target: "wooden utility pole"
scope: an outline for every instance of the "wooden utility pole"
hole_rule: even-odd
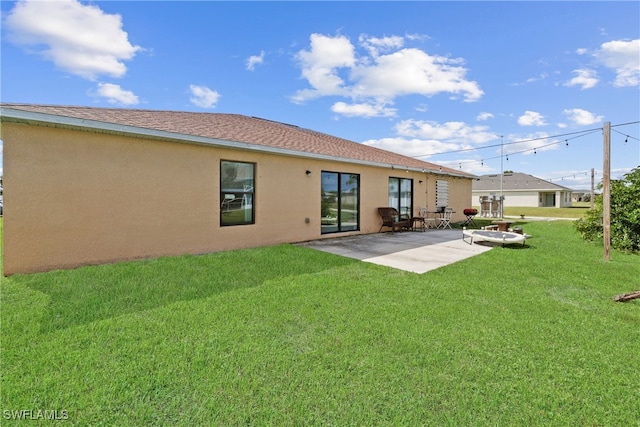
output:
[[[593,210],[595,205],[594,204],[595,195],[594,184],[594,178],[595,172],[593,167],[591,170],[591,181],[590,206],[591,210]]]
[[[604,148],[603,163],[604,161],[603,170],[603,232],[604,254],[604,259],[608,261],[610,258],[610,129],[611,125],[610,122],[605,122],[603,130],[603,142]]]

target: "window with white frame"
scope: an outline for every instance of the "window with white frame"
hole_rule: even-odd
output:
[[[449,182],[445,180],[436,180],[436,207],[440,209],[444,208],[449,206]]]

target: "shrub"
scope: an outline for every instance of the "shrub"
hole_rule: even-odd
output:
[[[640,166],[627,173],[621,180],[611,180],[610,195],[610,210],[611,214],[610,221],[611,227],[610,231],[611,247],[615,249],[635,252],[640,251]],[[602,194],[595,198],[594,208],[587,213],[584,217],[575,223],[577,231],[581,233],[584,239],[594,241],[603,238],[603,203]]]

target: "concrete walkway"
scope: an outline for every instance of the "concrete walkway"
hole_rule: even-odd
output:
[[[331,238],[300,243],[298,245],[381,265],[421,274],[484,252],[491,249],[492,245],[471,244],[465,243],[462,239],[462,230],[431,230],[424,232],[413,232],[409,231],[392,233],[388,232],[354,236]]]

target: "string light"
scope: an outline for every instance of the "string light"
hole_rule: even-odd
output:
[[[500,144],[494,144],[481,147],[468,148],[437,153],[432,153],[423,155],[411,156],[411,157],[415,158],[449,154],[486,149],[525,143],[553,139],[573,135],[578,135],[573,138],[567,138],[572,139],[579,138],[595,132],[602,131],[602,128],[594,128],[581,131],[572,132],[568,133],[548,136],[516,141]],[[555,142],[554,145],[560,142]],[[524,151],[530,151],[529,149]]]
[[[554,180],[563,180],[566,178],[572,178],[576,179],[576,175],[580,174],[584,174],[584,176],[588,176],[589,171],[580,171],[575,173],[559,177],[550,178],[544,179],[547,181],[551,182]],[[594,174],[597,175],[600,173],[596,170],[594,170]]]
[[[426,155],[411,156],[415,158],[470,151],[480,150],[489,148],[500,147],[528,142],[543,140],[551,140],[562,136],[575,135],[575,136],[562,139],[557,139],[554,141],[544,145],[513,152],[488,158],[463,160],[458,161],[460,170],[462,168],[462,163],[476,163],[479,161],[484,168],[484,160],[490,160],[499,158],[503,158],[509,161],[509,156],[512,155],[534,152],[532,153],[537,156],[537,149],[540,148],[541,150],[547,147],[559,144],[564,141],[566,147],[569,147],[569,140],[580,138],[590,135],[597,132],[602,132],[604,128],[595,128],[582,131],[573,132],[559,135],[555,135],[505,143],[491,145],[466,149],[456,150]],[[634,140],[640,141],[640,139],[613,129],[614,125],[616,127],[627,125],[640,123],[640,121],[622,124],[613,125],[611,130],[625,136],[625,144],[627,144],[630,138]],[[573,177],[575,180],[575,175],[568,175],[568,176],[552,179],[561,179]]]
[[[565,145],[569,146],[569,140],[584,137],[596,132],[601,132],[604,128],[594,128],[581,131],[572,132],[568,133],[528,139],[499,144],[493,144],[485,146],[456,150],[413,156],[410,157],[416,158],[433,156],[480,150],[525,143],[543,140],[548,140],[573,135],[577,135],[573,137],[564,139]],[[615,127],[636,124],[640,123],[640,121],[614,125],[613,124],[611,130],[632,139],[640,141],[640,139],[622,133],[612,128]],[[542,148],[560,143],[562,141],[558,141],[536,148]],[[513,152],[510,154],[517,154],[531,151],[531,148],[517,152]]]
[[[481,163],[484,167],[484,160],[491,160],[501,158],[501,157],[508,161],[509,161],[509,156],[526,153],[532,153],[537,155],[537,150],[538,148],[542,149],[548,147],[561,143],[563,141],[556,141],[540,146],[533,148],[535,149],[528,148],[523,150],[511,152],[501,156],[500,155],[492,157],[486,158],[482,158]],[[564,140],[567,144],[569,139],[575,139],[580,138],[602,130],[599,128],[586,133],[576,136],[572,138],[568,138]],[[474,163],[478,162],[478,160],[467,160],[466,162]],[[544,138],[537,138],[540,139],[546,139]]]
[[[612,131],[624,136],[625,136],[625,140],[624,143],[627,144],[630,138],[637,141],[640,141],[640,139],[637,138],[627,134],[620,132],[615,129],[612,129]]]

